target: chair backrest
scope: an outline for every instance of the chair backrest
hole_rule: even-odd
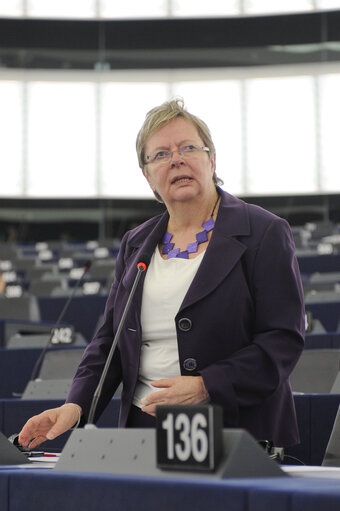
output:
[[[339,371],[340,365],[340,350],[336,349],[309,349],[304,350],[293,371],[291,374],[290,379],[292,390],[299,393],[330,393]]]
[[[13,319],[19,319],[35,321],[40,321],[40,313],[38,303],[36,297],[32,296],[22,296],[20,297],[15,297],[11,298],[5,297],[0,297],[0,318]]]
[[[26,280],[31,281],[39,279],[39,280],[43,278],[44,275],[48,274],[55,275],[57,270],[53,270],[54,266],[56,269],[56,265],[46,265],[48,264],[41,266],[34,266],[30,268],[27,269],[25,276]]]
[[[326,333],[326,330],[319,319],[312,319],[311,331],[315,334],[318,333]]]
[[[52,292],[57,288],[62,286],[62,279],[59,278],[52,280],[35,280],[31,281],[29,288],[29,292],[35,296],[51,296]]]
[[[84,349],[82,348],[68,348],[64,349],[55,349],[46,352],[42,366],[39,373],[39,378],[43,380],[56,379],[62,379],[73,378],[73,377],[82,357]]]

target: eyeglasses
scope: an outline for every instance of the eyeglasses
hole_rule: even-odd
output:
[[[166,150],[162,150],[155,152],[150,155],[146,156],[145,160],[145,164],[154,163],[161,164],[165,164],[171,161],[173,156],[174,152],[178,152],[181,158],[188,159],[194,156],[198,153],[202,151],[209,152],[209,148],[205,146],[198,146],[190,144],[191,145],[181,146],[178,150],[174,151]]]

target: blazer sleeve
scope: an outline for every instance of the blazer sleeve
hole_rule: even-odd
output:
[[[249,344],[226,358],[199,370],[212,401],[220,404],[227,410],[232,422],[237,423],[240,408],[257,406],[267,398],[275,393],[288,379],[301,353],[304,343],[304,310],[303,293],[298,265],[295,255],[295,247],[289,225],[285,220],[275,217],[266,228],[259,242],[248,257],[249,287],[251,288],[255,311],[252,336]]]

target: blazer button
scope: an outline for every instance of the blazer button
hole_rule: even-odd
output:
[[[188,371],[194,371],[197,367],[197,361],[193,358],[188,358],[184,360],[183,365],[184,369]]]
[[[179,328],[181,331],[186,332],[190,330],[192,326],[192,321],[188,318],[181,318],[178,323]]]

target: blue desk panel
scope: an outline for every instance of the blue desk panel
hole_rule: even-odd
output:
[[[314,395],[310,395],[310,401],[311,405],[310,412],[311,436],[310,435],[311,452],[311,456],[309,464],[314,465],[318,465],[322,463],[323,458],[334,423],[335,418],[340,404],[340,395],[332,395],[326,394],[324,395],[316,394]]]
[[[29,381],[35,364],[43,348],[22,348],[14,349],[0,348],[0,399],[20,397]],[[63,346],[51,348],[51,350],[66,349],[72,350],[75,349],[84,349],[84,345],[79,347],[71,345],[72,346]]]
[[[321,465],[333,426],[340,403],[340,394],[303,394],[294,396],[301,442],[299,445],[286,449],[285,452],[289,455],[294,456],[308,465]],[[292,460],[291,463],[287,457],[287,464],[298,464]]]
[[[59,473],[53,470],[21,470],[0,470],[0,501],[8,504],[9,511],[72,511],[76,510],[89,511],[242,511],[263,511],[275,509],[275,511],[340,511],[340,490],[339,479],[333,479],[292,477],[255,479],[203,480],[166,479],[99,474]]]
[[[38,358],[41,352],[41,348],[34,348],[13,350],[9,350],[5,348],[0,348],[0,399],[7,398],[17,397],[22,394],[29,380],[33,370],[34,365]]]
[[[339,271],[340,265],[340,254],[326,254],[322,255],[304,256],[298,256],[298,261],[301,274],[310,274],[316,272],[334,272]]]
[[[306,311],[311,312],[314,318],[320,320],[327,332],[336,332],[340,318],[340,302],[326,302],[324,303],[314,303],[306,304]]]
[[[311,464],[311,444],[310,440],[311,436],[310,410],[311,406],[310,395],[298,395],[294,397],[297,416],[298,426],[300,434],[300,444],[284,450],[287,456],[284,461],[287,464],[299,464],[299,460],[305,464]],[[294,457],[290,459],[288,456]],[[327,430],[326,435],[329,434]]]
[[[340,349],[340,333],[332,332],[327,333],[315,334],[311,333],[306,335],[305,344],[305,349]]]

